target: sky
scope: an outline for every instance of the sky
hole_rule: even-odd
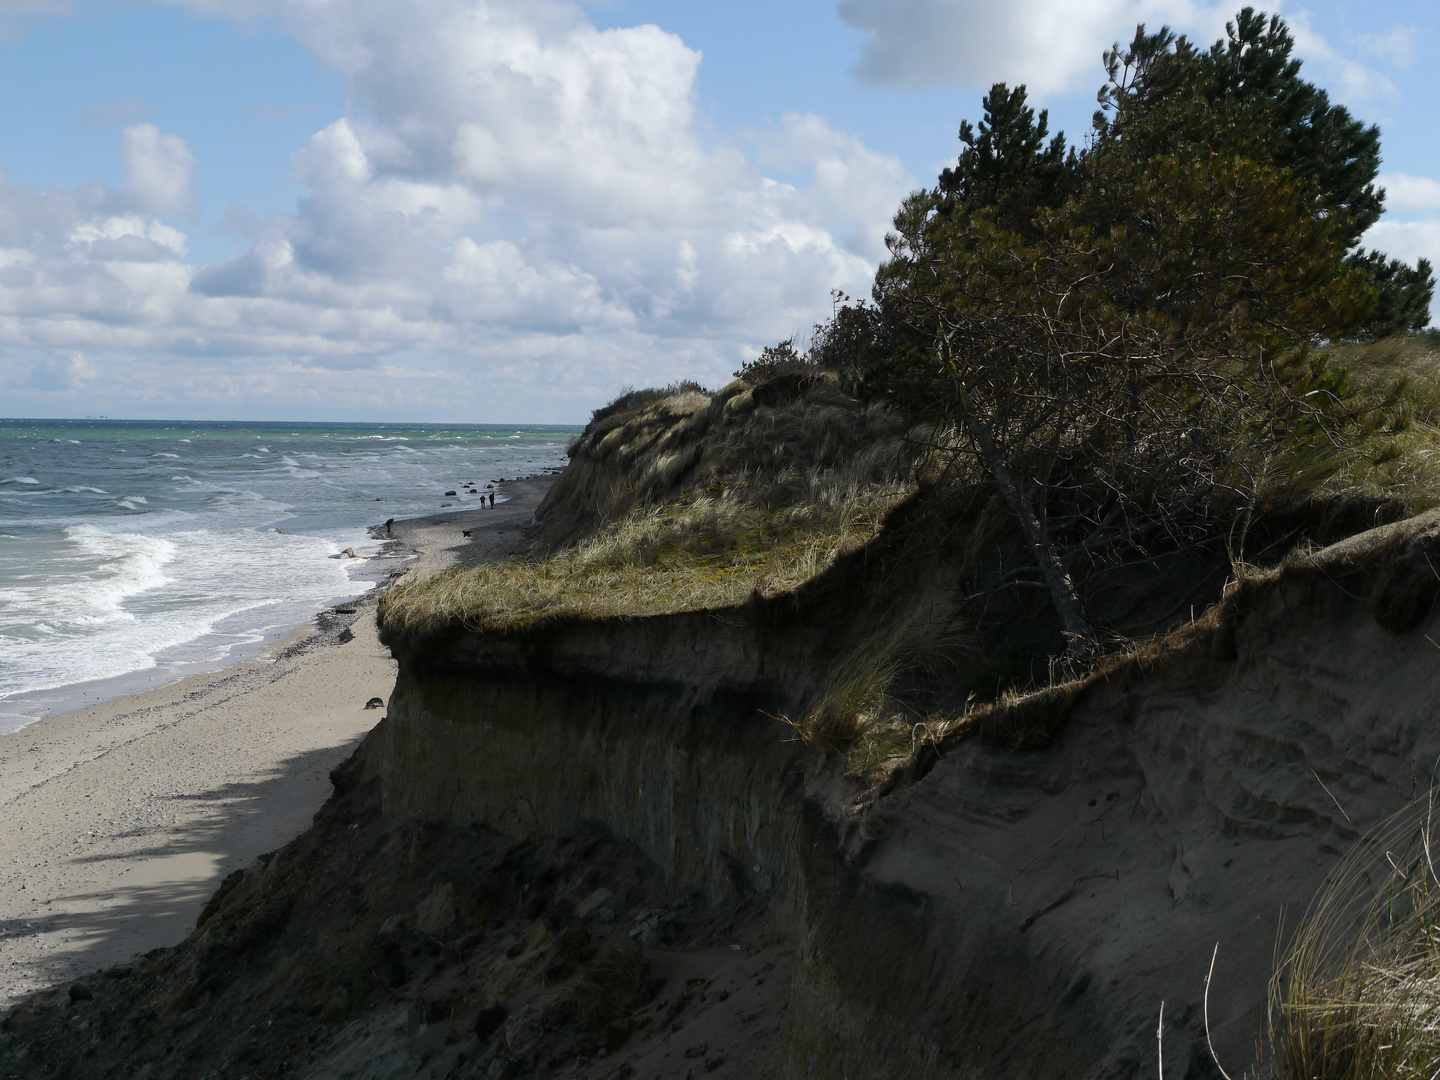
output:
[[[1083,140],[1103,75],[1099,54],[1142,22],[1213,41],[1239,5],[1168,0],[735,0],[725,4],[647,0],[0,0],[0,416],[553,423],[581,422],[623,388],[692,379],[718,387],[749,357],[829,315],[833,290],[867,296],[891,217],[906,192],[928,184],[958,154],[957,130],[992,82],[1024,83],[1056,129]],[[1365,242],[1396,257],[1440,261],[1440,147],[1431,103],[1440,100],[1440,7],[1416,0],[1284,2],[1276,10],[1292,25],[1305,75],[1382,132],[1387,213]]]

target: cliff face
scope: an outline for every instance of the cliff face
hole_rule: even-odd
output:
[[[712,902],[763,893],[795,946],[794,980],[774,1074],[784,1077],[1130,1075],[1154,1061],[1156,1011],[1167,1002],[1166,1075],[1210,1075],[1202,996],[1213,949],[1218,945],[1208,1024],[1217,1055],[1233,1075],[1254,1060],[1282,912],[1295,919],[1357,836],[1425,789],[1440,750],[1435,710],[1440,700],[1440,620],[1428,612],[1434,584],[1406,571],[1440,548],[1433,516],[1375,532],[1242,588],[1217,619],[1149,667],[1138,661],[1087,688],[1044,750],[1012,751],[977,738],[954,738],[926,775],[868,804],[839,775],[807,763],[773,717],[803,708],[818,672],[758,604],[744,610],[533,630],[506,642],[460,638],[425,653],[401,651],[402,675],[373,753],[390,813],[491,825],[520,836],[553,834],[585,819],[600,822],[644,851],[679,890],[701,889]],[[1408,605],[1419,621],[1401,629],[1385,612]]]

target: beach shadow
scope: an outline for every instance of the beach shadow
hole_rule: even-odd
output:
[[[279,847],[304,831],[330,793],[329,771],[352,754],[363,735],[338,746],[305,752],[284,760],[265,778],[220,786],[197,794],[170,796],[170,802],[206,805],[206,813],[181,827],[167,823],[111,835],[116,839],[153,838],[138,849],[127,844],[122,851],[78,853],[65,861],[76,866],[130,863],[104,888],[68,892],[54,897],[44,911],[27,918],[0,919],[0,939],[23,947],[31,937],[40,948],[18,962],[30,970],[7,972],[28,986],[51,985],[119,964],[155,948],[176,945],[192,931],[201,909],[227,874],[250,864],[259,855]]]

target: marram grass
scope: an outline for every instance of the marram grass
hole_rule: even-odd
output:
[[[642,507],[601,529],[591,539],[543,560],[522,557],[450,570],[393,588],[381,601],[381,619],[390,628],[416,633],[458,623],[473,631],[505,631],[555,617],[636,617],[726,606],[741,602],[757,590],[766,594],[791,590],[873,536],[888,510],[906,493],[902,484],[874,488],[814,491],[813,498],[791,506],[766,510],[739,487],[718,496],[693,494],[659,507]]]
[[[1440,1075],[1440,878],[1436,874],[1437,795],[1435,791],[1361,841],[1342,863],[1304,918],[1271,984],[1271,1071],[1276,1080],[1428,1080]]]
[[[1413,512],[1440,503],[1440,347],[1427,335],[1400,335],[1364,345],[1336,344],[1323,351],[1324,362],[1341,377],[1335,387],[1340,412],[1356,421],[1329,439],[1317,433],[1297,438],[1266,463],[1260,486],[1263,495],[1320,497],[1348,492],[1374,498],[1400,498]]]
[[[886,770],[911,760],[918,745],[958,721],[958,715],[919,706],[896,688],[905,674],[921,673],[941,677],[953,671],[975,652],[975,642],[967,626],[954,620],[953,604],[921,601],[884,628],[866,638],[834,664],[817,699],[803,719],[779,718],[791,728],[796,738],[821,754],[841,757],[859,774],[877,780]]]

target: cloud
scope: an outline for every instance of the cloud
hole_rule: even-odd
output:
[[[867,85],[918,91],[944,85],[986,89],[996,81],[1026,85],[1036,99],[1097,84],[1102,80],[1101,53],[1115,41],[1129,41],[1140,22],[1153,30],[1165,25],[1204,44],[1223,36],[1225,23],[1234,16],[1234,4],[1201,0],[1009,0],[840,0],[838,11],[844,21],[865,34],[854,73]],[[1342,54],[1314,29],[1306,11],[1285,15],[1297,41],[1297,54],[1338,77],[1351,100],[1394,96],[1395,86],[1386,76]],[[1399,63],[1409,45],[1402,28],[1363,40],[1366,50]]]
[[[888,223],[898,204],[897,194],[912,186],[898,159],[872,151],[860,139],[832,128],[826,120],[811,113],[784,113],[779,130],[756,134],[752,138],[757,150],[756,159],[761,166],[808,172],[810,183],[804,192],[787,188],[787,193],[795,202],[804,204],[849,251],[875,263],[886,257],[884,230],[875,224]]]
[[[113,125],[128,124],[141,120],[150,112],[152,105],[141,98],[120,98],[108,102],[98,103],[82,111],[77,118],[76,126],[84,130],[93,130]]]
[[[1036,98],[1099,82],[1101,52],[1116,40],[1129,40],[1137,23],[1168,24],[1180,31],[1198,32],[1202,40],[1222,33],[1228,5],[1209,6],[1184,0],[1017,0],[1005,4],[988,0],[841,0],[838,10],[842,20],[866,34],[855,72],[865,84],[915,90],[953,84],[985,89],[995,81],[1026,84]]]
[[[226,18],[275,20],[347,80],[351,110],[317,129],[291,158],[291,172],[305,192],[292,211],[259,221],[237,210],[226,217],[247,239],[231,257],[198,266],[187,261],[185,234],[163,220],[189,207],[194,157],[182,138],[139,123],[120,134],[129,177],[121,194],[98,187],[42,192],[0,182],[0,339],[25,349],[83,349],[113,393],[142,404],[184,395],[202,416],[205,402],[231,401],[227,416],[283,407],[357,410],[363,416],[403,407],[411,417],[577,418],[621,385],[691,377],[717,383],[761,347],[825,316],[831,288],[866,293],[893,209],[913,184],[899,163],[814,115],[789,115],[773,130],[723,140],[696,116],[697,52],[654,25],[599,31],[575,5],[544,0],[418,0],[403,7],[381,0],[192,0],[189,9]],[[17,387],[30,377],[0,360],[0,380]]]
[[[1413,62],[1415,51],[1415,44],[1419,31],[1417,27],[1398,25],[1383,34],[1366,34],[1359,37],[1359,43],[1364,51],[1397,67],[1406,68]]]
[[[155,214],[172,214],[189,209],[193,200],[191,180],[196,160],[185,139],[177,134],[163,133],[153,124],[143,123],[124,128],[120,137],[120,155],[126,166],[127,176],[124,187],[126,201],[141,212]]]
[[[96,366],[82,352],[66,352],[44,357],[35,363],[23,385],[27,388],[47,392],[79,390],[93,382],[98,374]]]
[[[1432,178],[1413,176],[1403,173],[1387,173],[1380,175],[1376,183],[1385,190],[1387,208],[1406,210],[1431,210],[1440,209],[1440,182]]]
[[[1373,248],[1412,264],[1419,258],[1428,258],[1433,266],[1440,266],[1440,220],[1426,219],[1409,222],[1383,220],[1367,231],[1363,241],[1366,247]]]
[[[75,8],[71,0],[0,0],[0,41],[10,41],[21,38],[25,24],[35,19],[69,14]]]
[[[1352,103],[1358,102],[1369,103],[1384,98],[1395,98],[1398,93],[1397,87],[1388,76],[1345,55],[1314,29],[1308,12],[1301,10],[1285,16],[1295,40],[1296,55],[1327,72],[1340,81],[1342,99]],[[1361,39],[1362,45],[1368,46],[1373,43],[1373,39]]]

